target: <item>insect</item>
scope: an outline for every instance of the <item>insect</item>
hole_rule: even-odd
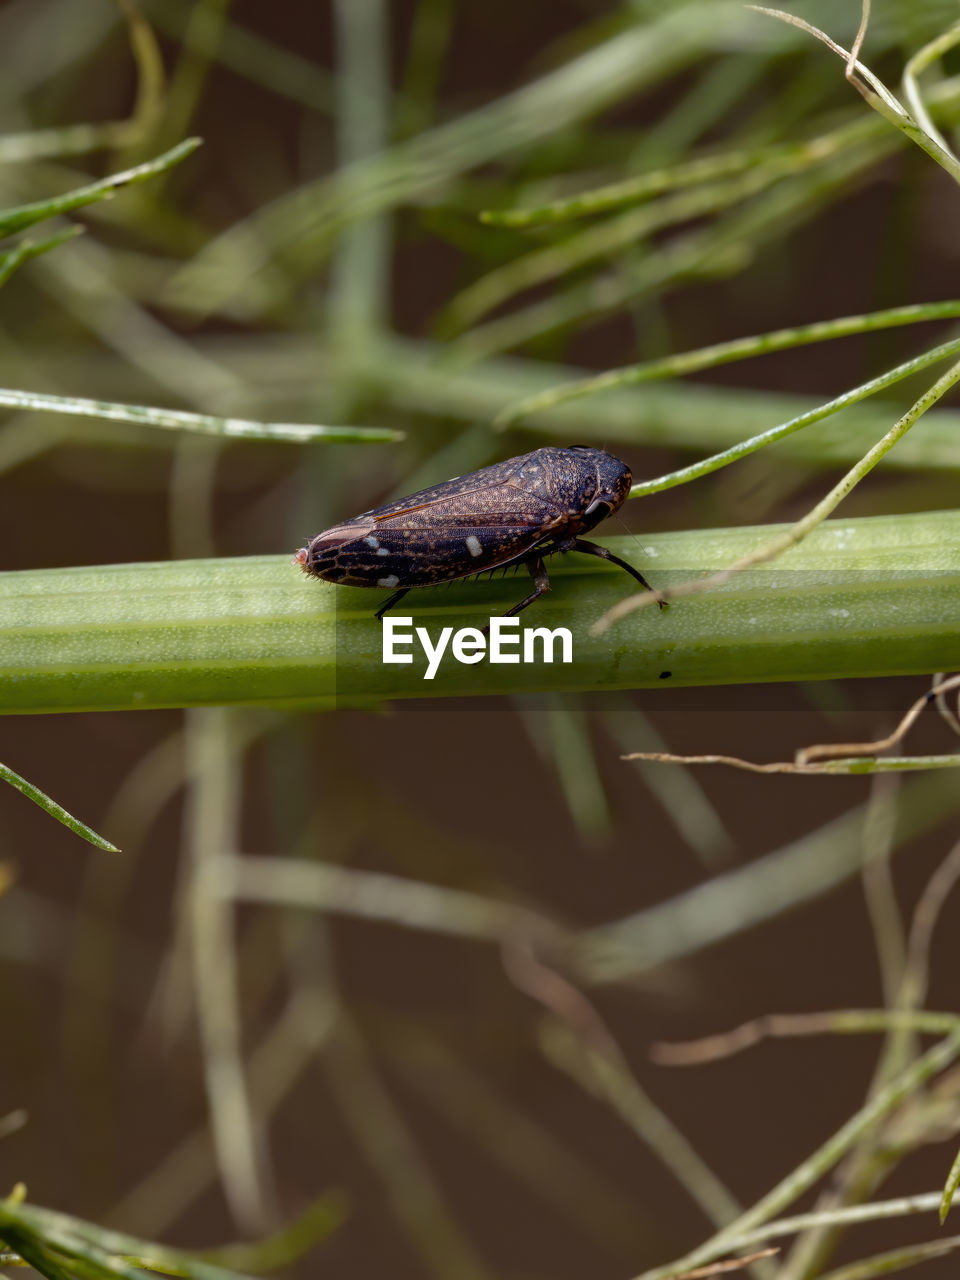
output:
[[[649,584],[638,570],[605,548],[580,537],[621,506],[633,482],[629,467],[609,453],[579,445],[569,448],[545,447],[453,479],[366,512],[318,534],[296,553],[294,560],[306,573],[343,585],[392,589],[394,593],[375,613],[379,620],[412,588],[462,579],[511,564],[528,566],[535,589],[503,616],[517,615],[551,587],[543,558],[556,552],[578,551],[614,562],[650,591]]]

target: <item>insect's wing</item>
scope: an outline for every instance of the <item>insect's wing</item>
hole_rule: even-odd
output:
[[[507,485],[523,486],[527,459],[532,455],[523,455],[438,484],[362,513],[358,520],[368,517],[380,519],[390,515],[400,514],[407,510],[430,507],[435,509],[469,493],[488,492]]]
[[[400,586],[426,585],[471,576],[514,560],[544,539],[559,517],[555,506],[509,484],[475,486],[443,494],[439,499],[416,503],[413,499],[373,513],[374,529],[364,545],[368,555],[371,550],[387,572],[376,577],[395,576]],[[373,548],[371,538],[379,544]]]
[[[549,537],[568,516],[546,488],[536,483],[535,455],[524,455],[427,489],[372,510],[316,536],[306,550],[310,572],[346,585],[392,588],[427,585],[471,576],[513,561]]]

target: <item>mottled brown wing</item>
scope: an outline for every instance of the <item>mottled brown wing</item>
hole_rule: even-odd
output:
[[[559,513],[556,505],[542,495],[535,495],[512,485],[497,484],[460,490],[448,489],[443,492],[427,491],[371,511],[368,515],[378,526],[417,527],[464,527],[478,523],[491,526],[501,523],[539,526],[553,521]]]
[[[417,508],[445,506],[452,499],[465,498],[469,495],[487,495],[476,500],[486,506],[490,496],[501,488],[508,487],[522,491],[524,487],[525,467],[529,454],[518,458],[510,459],[440,483],[365,512],[361,515],[380,519]]]
[[[498,484],[449,492],[425,501],[426,493],[371,513],[376,548],[365,543],[366,554],[375,553],[378,571],[377,581],[384,577],[396,577],[399,585],[424,585],[466,577],[505,564],[528,551],[557,525],[560,516],[553,503],[509,485]]]
[[[514,561],[565,525],[570,516],[550,485],[552,450],[544,449],[483,468],[375,508],[318,535],[307,548],[310,572],[346,585],[393,588],[426,585],[472,576]]]

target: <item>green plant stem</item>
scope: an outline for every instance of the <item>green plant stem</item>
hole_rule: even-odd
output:
[[[17,1252],[51,1280],[74,1280],[75,1276],[112,1275],[132,1280],[142,1280],[142,1268],[198,1280],[248,1280],[245,1276],[182,1251],[140,1239],[52,1210],[9,1200],[0,1201],[0,1236],[10,1241]],[[34,1255],[46,1262],[48,1250],[55,1251],[60,1262],[49,1262],[49,1270],[34,1262]]]
[[[573,664],[464,665],[447,656],[434,680],[423,680],[425,665],[418,646],[413,666],[382,663],[382,625],[372,616],[385,594],[308,580],[283,556],[16,572],[0,575],[0,710],[14,712],[258,703],[327,705],[411,697],[631,688],[934,672],[955,667],[960,649],[960,511],[825,523],[773,566],[737,574],[715,590],[683,599],[662,614],[646,609],[599,637],[590,635],[591,623],[634,590],[623,572],[587,556],[556,557],[550,565],[554,589],[522,619],[523,626],[568,627],[573,635]],[[612,550],[636,564],[658,587],[679,586],[765,546],[783,525],[609,540]],[[439,626],[482,626],[527,593],[526,579],[508,578],[417,590],[397,612],[437,635]]]
[[[928,117],[924,107],[919,118],[913,117],[877,76],[850,52],[832,40],[827,34],[796,15],[779,10],[751,4],[747,6],[759,13],[774,17],[805,30],[847,60],[848,79],[875,111],[923,150],[952,176],[956,182],[960,182],[960,162],[945,143],[938,131],[926,129]],[[955,41],[949,33],[920,52],[921,61],[928,50],[946,51]],[[910,86],[910,63],[905,81]],[[919,96],[915,93],[916,100],[919,104]]]
[[[383,336],[360,354],[286,334],[280,339],[196,338],[192,345],[207,359],[241,380],[255,407],[260,395],[273,413],[278,403],[301,405],[306,397],[319,415],[334,417],[345,388],[361,388],[366,406],[376,405],[379,417],[396,412],[473,424],[493,418],[505,406],[584,376],[585,370],[557,363],[514,357],[491,358],[476,366],[461,367],[444,360],[445,348],[435,343]],[[716,453],[770,429],[770,423],[792,423],[823,411],[822,397],[663,380],[638,389],[605,392],[604,396],[563,403],[525,420],[522,430],[544,435],[551,444],[564,436],[610,448],[618,441]],[[780,455],[820,470],[861,458],[905,405],[885,398],[863,406],[851,402],[860,398],[855,387],[841,421],[817,423],[777,444]],[[960,470],[960,411],[938,408],[930,411],[885,460],[885,467]],[[65,348],[56,349],[58,376],[72,387],[109,386],[123,398],[139,399],[154,391],[128,366],[86,355],[82,361]],[[121,438],[107,426],[98,437],[114,442]],[[445,478],[442,470],[425,476],[423,485]],[[493,442],[488,462],[505,446]],[[458,462],[446,475],[471,468]],[[915,358],[924,363],[932,351]]]
[[[652,480],[635,484],[629,496],[640,497],[665,490],[720,469],[768,445],[783,439],[877,393],[912,373],[919,371],[940,360],[960,352],[960,339],[941,345],[817,407],[745,440],[720,453]]]
[[[939,1215],[941,1223],[945,1222],[950,1210],[955,1194],[960,1183],[960,1152],[958,1152],[947,1178],[939,1206]]]
[[[870,1280],[912,1268],[932,1259],[944,1256],[960,1248],[960,1235],[920,1243],[866,1258],[823,1274],[822,1280]]]
[[[866,454],[840,480],[827,494],[800,519],[772,537],[768,543],[714,574],[669,590],[670,597],[694,594],[717,587],[737,573],[778,560],[784,552],[799,545],[837,509],[843,500],[932,406],[960,381],[960,362],[956,362],[922,394],[914,404]],[[594,625],[601,635],[612,624],[642,605],[642,598],[638,597],[631,601],[621,601]],[[653,599],[653,592],[647,591],[647,604]]]
[[[741,203],[778,181],[785,170],[771,167],[767,170],[752,170],[731,179],[679,192],[605,220],[556,243],[532,251],[486,274],[455,296],[446,307],[443,316],[443,333],[459,333],[519,292],[570,273],[598,259],[610,259],[665,228],[697,219]]]
[[[123,404],[0,388],[0,404],[25,410],[98,418],[170,430],[231,438],[276,440],[300,444],[317,440],[342,443],[390,443],[403,439],[403,433],[394,429],[290,423],[267,423],[147,406]]]
[[[875,144],[843,160],[835,160],[811,172],[802,172],[761,187],[753,196],[707,222],[670,237],[654,251],[635,255],[627,271],[619,265],[562,289],[471,329],[456,341],[454,349],[458,359],[477,360],[563,330],[581,329],[642,299],[648,306],[662,300],[668,291],[690,281],[721,279],[742,275],[748,263],[769,246],[783,243],[790,230],[812,219],[821,210],[857,184],[858,177],[879,161],[882,149]],[[734,186],[743,179],[730,179]]]
[[[221,22],[220,40],[209,56],[243,78],[316,112],[329,113],[332,105],[333,93],[330,74],[313,59],[268,40],[254,30],[227,18]],[[164,33],[179,40],[183,37],[185,23],[193,0],[166,0],[162,4],[151,6],[150,21]]]
[[[542,1027],[540,1037],[541,1051],[555,1067],[566,1072],[585,1089],[610,1105],[626,1126],[650,1149],[714,1224],[720,1227],[742,1213],[742,1208],[688,1139],[640,1085],[618,1053],[602,1051],[586,1043],[567,1024],[548,1022]]]
[[[737,339],[643,363],[613,370],[574,382],[568,382],[500,410],[494,425],[503,429],[530,415],[580,397],[661,379],[678,377],[752,357],[855,334],[870,332],[931,319],[953,318],[960,315],[960,301],[952,300],[947,302],[905,306],[863,315],[849,316]]]
[[[200,138],[188,138],[154,159],[96,182],[55,197],[5,210],[0,212],[0,236],[5,236],[32,224],[109,198],[123,188],[161,174],[184,159],[201,145]]]
[[[769,161],[779,164],[787,155],[799,164],[825,158],[826,150],[820,138],[808,142],[772,147],[726,151],[647,171],[568,198],[556,200],[536,207],[482,210],[479,217],[485,224],[512,227],[526,227],[549,222],[561,222],[606,212],[646,200],[664,193],[736,176],[750,169],[762,167]]]
[[[58,247],[82,232],[81,226],[73,226],[53,236],[39,241],[23,240],[12,249],[0,255],[0,286],[4,285],[14,272],[27,261]]]
[[[37,787],[4,764],[0,763],[0,780],[5,781],[36,804],[48,814],[85,840],[96,847],[109,852],[119,852],[117,847],[79,820],[74,817]]]
[[[739,1218],[706,1243],[671,1265],[644,1272],[640,1280],[662,1280],[686,1269],[691,1269],[711,1261],[727,1252],[729,1240],[754,1230],[770,1220],[785,1207],[797,1199],[836,1164],[864,1135],[872,1131],[893,1109],[954,1062],[960,1053],[960,1028],[925,1053],[877,1093],[806,1160]]]
[[[575,941],[570,959],[576,973],[589,984],[625,982],[734,936],[827,893],[861,871],[864,827],[870,814],[868,803],[750,864],[725,873],[661,903],[582,932]],[[913,840],[947,822],[954,822],[960,807],[960,793],[954,780],[935,773],[904,783],[894,837],[894,853],[900,853]]]
[[[919,91],[917,77],[935,61],[941,58],[960,42],[960,23],[957,23],[912,56],[904,69],[903,78],[904,93],[914,118],[919,125],[937,144],[942,152],[953,155],[950,147],[931,119]]]
[[[531,83],[475,111],[434,128],[332,177],[304,184],[223,233],[173,279],[165,295],[170,302],[201,311],[211,310],[243,291],[252,272],[267,267],[278,253],[296,261],[298,270],[314,271],[325,259],[335,234],[348,222],[411,201],[418,201],[469,169],[535,145],[565,127],[592,116],[632,92],[664,80],[723,40],[725,32],[733,37],[753,24],[738,5],[711,0],[666,10],[652,23],[632,26]]]

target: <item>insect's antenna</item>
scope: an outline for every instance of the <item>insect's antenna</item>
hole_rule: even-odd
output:
[[[647,550],[640,537],[636,532],[630,529],[619,510],[612,515],[621,526],[627,535],[633,539],[642,553],[647,556]]]
[[[619,510],[613,513],[613,517],[622,528],[626,534],[639,542],[639,538],[635,531],[630,529]]]

